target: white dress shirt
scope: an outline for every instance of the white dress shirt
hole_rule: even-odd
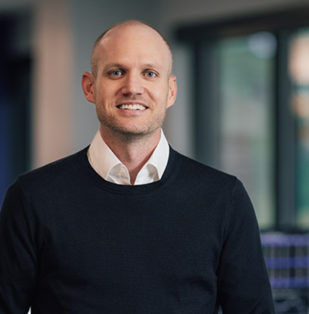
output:
[[[93,169],[105,180],[113,183],[125,185],[131,185],[129,172],[125,165],[121,162],[104,141],[99,130],[98,130],[90,145],[88,152],[88,160]],[[169,156],[169,146],[165,136],[161,128],[160,141],[149,159],[142,168],[137,175],[134,185],[145,184],[160,180],[163,174],[167,164]]]

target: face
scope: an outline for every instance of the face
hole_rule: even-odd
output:
[[[95,103],[98,117],[102,128],[114,134],[119,134],[129,136],[141,136],[154,134],[159,131],[164,119],[167,108],[175,102],[177,89],[175,77],[170,75],[171,67],[171,57],[170,52],[162,38],[152,29],[143,25],[118,26],[107,33],[94,52],[97,62],[97,73],[95,77],[89,73],[84,73],[82,84],[85,95],[88,101]]]

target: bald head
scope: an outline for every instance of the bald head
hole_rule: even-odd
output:
[[[99,58],[104,58],[104,54],[102,50],[102,46],[107,46],[117,39],[121,42],[121,37],[130,36],[132,37],[135,36],[135,40],[141,40],[142,42],[144,36],[158,43],[158,47],[161,46],[160,50],[163,50],[163,53],[165,53],[168,59],[168,71],[170,76],[172,69],[172,65],[173,61],[172,54],[170,47],[167,41],[161,33],[153,27],[149,25],[139,21],[135,20],[129,20],[117,24],[108,29],[99,36],[96,40],[93,47],[91,57],[91,68],[92,74],[96,77],[98,70],[98,66]],[[159,42],[162,44],[160,46]],[[152,53],[156,53],[155,51]]]

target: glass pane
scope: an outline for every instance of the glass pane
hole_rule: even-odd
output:
[[[290,70],[290,75],[293,87],[291,101],[291,108],[295,115],[296,119],[297,134],[296,143],[296,198],[297,205],[296,216],[296,220],[297,226],[301,228],[305,227],[309,228],[309,28],[298,31],[292,38],[290,45],[290,62],[289,66]]]
[[[225,171],[234,174],[242,180],[253,202],[260,227],[270,227],[274,225],[274,208],[273,171],[274,167],[273,134],[273,80],[274,57],[276,50],[276,39],[272,34],[264,32],[245,37],[221,40],[218,45],[218,51],[220,71],[219,82],[219,90],[221,119],[220,124],[220,152],[221,158],[219,167]]]

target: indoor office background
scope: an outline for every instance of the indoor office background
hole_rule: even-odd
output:
[[[83,71],[89,70],[89,57],[94,40],[106,27],[125,19],[140,19],[157,27],[169,40],[174,54],[174,71],[178,78],[179,94],[176,103],[168,112],[164,130],[172,146],[187,155],[237,176],[243,181],[253,202],[261,231],[264,251],[278,313],[309,313],[309,0],[190,0],[177,0],[149,2],[142,0],[87,1],[77,0],[0,0],[0,203],[6,190],[18,174],[70,154],[88,145],[98,127],[94,107],[84,99],[80,86],[80,78]]]

